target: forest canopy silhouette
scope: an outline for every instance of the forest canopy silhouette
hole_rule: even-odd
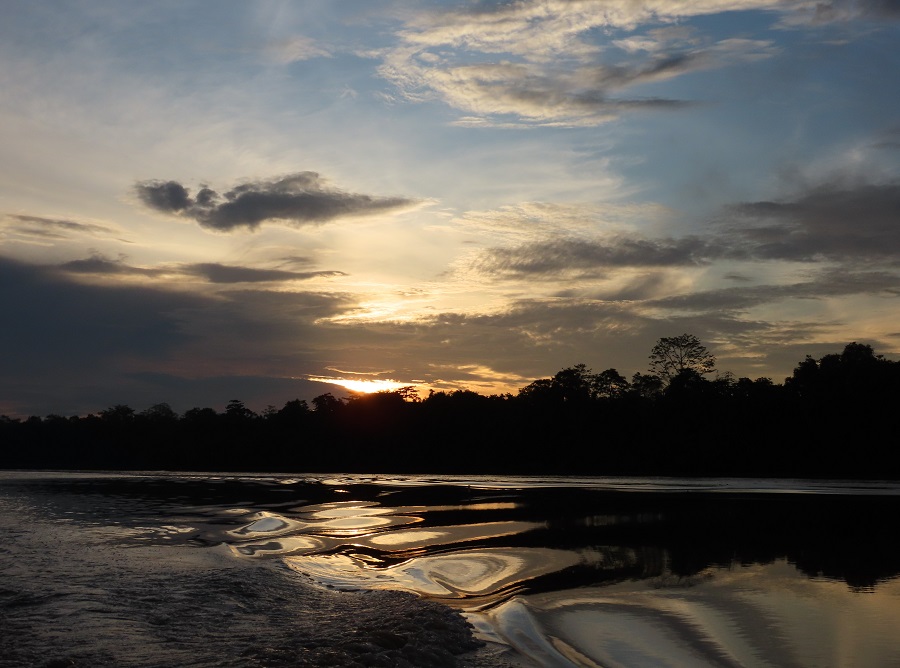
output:
[[[841,353],[803,359],[781,385],[768,378],[738,378],[715,369],[715,358],[693,334],[661,338],[650,352],[649,371],[626,378],[613,367],[596,373],[582,363],[560,370],[553,377],[538,379],[513,394],[487,396],[466,390],[431,392],[422,398],[414,387],[339,398],[327,392],[308,401],[295,399],[257,414],[238,400],[231,400],[221,413],[211,408],[193,408],[180,415],[163,402],[139,412],[121,403],[87,416],[0,417],[0,468],[241,471],[645,475],[895,478],[900,474],[900,428],[893,416],[900,397],[900,363],[888,360],[863,343],[849,343]]]

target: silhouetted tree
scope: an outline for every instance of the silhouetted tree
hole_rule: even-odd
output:
[[[650,352],[650,371],[667,381],[671,381],[676,376],[684,371],[689,370],[701,375],[715,371],[715,358],[702,344],[696,336],[687,333],[674,337],[661,337]]]
[[[667,397],[679,396],[677,397],[695,396],[711,383],[703,378],[700,373],[691,368],[685,368],[672,375],[664,391]]]
[[[549,401],[552,397],[554,388],[552,379],[546,378],[536,380],[524,387],[519,389],[518,393],[518,397],[528,401]]]
[[[647,398],[651,398],[659,394],[663,387],[663,383],[662,379],[655,375],[636,372],[631,378],[630,392],[640,397]]]
[[[326,393],[310,401],[291,400],[279,410],[269,407],[262,419],[236,399],[221,414],[210,408],[192,408],[179,419],[167,404],[157,404],[138,414],[122,403],[87,417],[52,415],[19,420],[0,417],[0,468],[222,469],[227,470],[452,472],[633,474],[638,475],[704,475],[900,477],[900,423],[892,418],[900,398],[900,363],[886,360],[866,344],[849,343],[841,353],[802,360],[782,386],[767,378],[734,378],[726,372],[706,381],[714,360],[692,336],[661,339],[657,369],[670,375],[635,373],[630,383],[614,368],[595,374],[580,363],[523,387],[517,395],[483,396],[473,391],[433,392],[421,401],[412,387],[342,399]],[[673,342],[697,353],[671,359],[662,355],[678,348]]]
[[[418,402],[421,400],[419,396],[418,392],[415,386],[411,385],[402,387],[395,390],[404,401],[413,402]]]
[[[307,416],[310,412],[309,406],[305,400],[294,399],[287,402],[285,404],[278,412],[278,417],[291,420],[301,419]]]
[[[593,376],[590,370],[583,362],[561,370],[555,374],[552,380],[552,384],[560,400],[570,403],[585,403],[592,397]]]
[[[139,415],[152,421],[173,421],[178,419],[177,413],[173,410],[169,404],[164,402],[162,403],[154,404],[140,413]]]
[[[228,402],[225,411],[225,415],[229,420],[238,421],[245,421],[257,417],[255,413],[244,405],[244,403],[237,399],[233,399]]]
[[[630,389],[630,385],[626,378],[621,375],[615,368],[611,368],[597,374],[592,378],[591,382],[593,394],[598,397],[612,399],[621,397]]]
[[[126,405],[118,404],[100,412],[100,418],[107,422],[117,424],[124,424],[132,421],[135,415],[135,410]],[[48,418],[53,417],[48,415]]]
[[[561,370],[554,375],[552,379],[540,379],[519,390],[519,397],[532,400],[571,404],[584,403],[592,398],[594,378],[590,371],[585,364],[581,363]]]
[[[215,423],[218,416],[214,409],[207,407],[202,408],[198,407],[194,407],[185,412],[183,416],[183,421],[189,423],[200,425],[209,425]]]
[[[336,413],[344,403],[341,400],[335,397],[330,393],[324,393],[313,398],[312,402],[315,412],[320,415],[328,415]]]

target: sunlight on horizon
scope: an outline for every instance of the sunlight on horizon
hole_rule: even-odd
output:
[[[359,379],[351,379],[331,377],[309,376],[308,380],[338,385],[354,392],[369,393],[396,390],[402,387],[408,387],[412,383],[403,383],[388,379],[377,379],[373,380]]]

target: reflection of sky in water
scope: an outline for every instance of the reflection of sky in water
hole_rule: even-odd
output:
[[[583,508],[557,501],[564,517],[539,518],[541,510],[522,516],[527,489],[518,500],[477,498],[464,503],[397,504],[394,508],[371,501],[346,501],[291,508],[292,514],[303,521],[292,544],[282,536],[273,544],[256,546],[254,556],[281,554],[288,567],[330,588],[402,590],[463,609],[482,638],[507,644],[544,666],[701,666],[900,666],[900,642],[895,641],[895,629],[900,628],[900,583],[880,583],[876,591],[860,594],[844,582],[808,577],[784,559],[762,564],[733,562],[727,568],[713,564],[690,575],[670,570],[670,551],[652,541],[665,539],[670,513],[667,505],[639,508],[623,514],[619,508]],[[680,489],[718,489],[716,482],[700,482]],[[774,491],[749,482],[742,487],[751,491]],[[647,531],[661,531],[662,539],[644,540]],[[817,491],[828,494],[840,484],[829,483]],[[629,491],[653,482],[633,481]],[[695,521],[708,519],[704,509]],[[875,489],[862,485],[866,495]],[[803,488],[804,497],[816,491]]]
[[[353,518],[369,516],[389,515],[397,511],[392,508],[381,507],[373,502],[364,502],[348,501],[299,507],[294,510],[313,520],[325,520],[337,518]]]
[[[796,570],[784,562],[717,570],[694,586],[655,590],[649,581],[517,597],[473,618],[476,626],[497,635],[543,665],[573,665],[689,667],[700,666],[867,666],[876,667],[900,665],[900,648],[894,636],[900,625],[900,581],[888,582],[876,592],[860,595],[839,583],[798,578]]]
[[[372,568],[370,563],[354,554],[292,556],[285,559],[288,566],[329,586],[340,588],[394,589],[412,592],[426,597],[459,604],[471,609],[490,604],[509,596],[524,582],[579,563],[577,555],[567,551],[544,548],[495,548],[491,549],[475,549],[410,559],[402,563],[384,568]]]
[[[386,550],[423,548],[441,545],[456,545],[462,543],[514,535],[539,527],[539,524],[528,522],[509,522],[494,522],[440,527],[440,530],[430,529],[401,529],[385,533],[379,533],[356,540],[357,545],[369,546]]]
[[[370,545],[388,547],[416,546],[424,544],[432,544],[444,540],[448,537],[448,532],[444,531],[416,530],[406,530],[372,536],[368,538],[366,542]]]
[[[404,590],[464,610],[482,637],[511,645],[543,665],[618,666],[842,666],[878,668],[900,664],[900,570],[892,544],[900,486],[891,483],[616,479],[575,480],[543,479],[385,479],[340,477],[340,488],[290,478],[239,482],[226,488],[234,495],[226,501],[212,493],[205,478],[177,478],[177,504],[169,486],[132,506],[127,494],[105,494],[131,522],[94,527],[91,504],[70,506],[81,497],[67,497],[65,512],[83,519],[82,529],[130,543],[228,545],[234,555],[248,560],[275,558],[322,585],[340,588]],[[191,479],[197,503],[180,490]],[[267,484],[280,490],[265,498]]]

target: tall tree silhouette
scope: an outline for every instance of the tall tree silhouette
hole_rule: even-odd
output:
[[[668,382],[672,381],[675,377],[687,372],[701,376],[715,371],[715,358],[700,341],[696,336],[686,333],[678,336],[660,338],[651,351],[650,358],[650,370],[654,373]]]

